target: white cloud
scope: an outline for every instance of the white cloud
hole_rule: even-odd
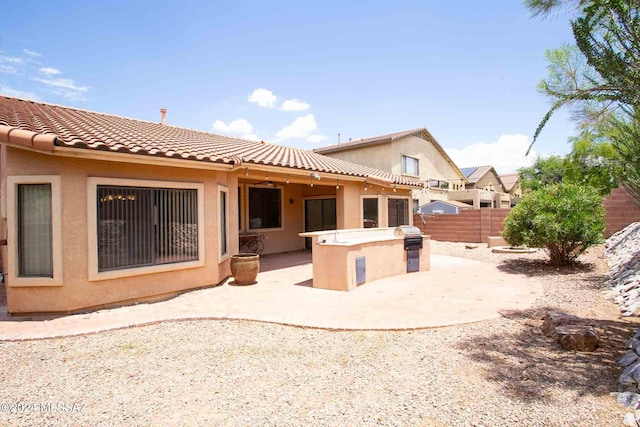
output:
[[[42,55],[40,53],[26,49],[23,49],[22,52],[27,55],[33,57],[41,57]]]
[[[4,55],[0,55],[0,73],[16,75],[20,73],[20,69],[18,69],[24,65],[24,60],[18,57],[8,56]]]
[[[61,74],[61,71],[55,68],[51,67],[43,67],[38,69],[38,71],[43,74],[50,75],[56,75]]]
[[[237,119],[228,123],[228,124],[220,120],[216,120],[213,125],[213,127],[216,131],[232,134],[240,134],[251,135],[253,132],[253,126],[245,119]]]
[[[252,94],[248,97],[248,101],[257,104],[262,107],[274,108],[277,98],[270,90],[259,88],[254,90]]]
[[[72,79],[58,78],[47,79],[45,78],[35,77],[34,80],[47,85],[79,92],[85,92],[90,88],[87,86],[77,86]]]
[[[0,94],[7,95],[5,96],[15,97],[33,100],[39,100],[39,98],[36,94],[32,92],[22,91],[5,86],[1,86],[0,89]]]
[[[253,127],[247,120],[243,119],[237,119],[228,123],[228,124],[220,120],[216,120],[213,125],[213,128],[218,131],[228,134],[232,134],[239,135],[243,139],[254,141],[258,141],[260,140],[257,134],[253,132]]]
[[[308,103],[298,100],[300,99],[292,98],[294,99],[289,99],[284,101],[280,108],[280,110],[285,111],[302,111],[306,110],[310,108],[310,106]]]
[[[17,67],[11,65],[3,64],[0,63],[0,73],[8,74],[12,74],[15,75],[19,73],[19,71]]]
[[[52,93],[62,96],[70,100],[86,100],[85,93],[89,90],[90,86],[79,86],[72,79],[58,78],[48,78],[34,77],[33,80],[47,85],[53,87]]]
[[[499,174],[503,174],[516,171],[519,167],[529,166],[536,160],[537,154],[532,150],[528,156],[524,156],[530,142],[527,136],[520,134],[514,135],[501,135],[497,142],[489,143],[478,143],[470,145],[462,149],[447,149],[446,152],[459,167],[467,167],[487,165],[493,166]]]
[[[317,124],[313,115],[309,113],[308,115],[296,118],[291,124],[283,128],[276,133],[277,138],[281,139],[302,138],[306,138],[310,136],[313,131],[317,129]]]
[[[24,61],[22,58],[9,56],[4,55],[0,55],[0,63],[5,63],[19,65],[24,65]]]
[[[328,139],[329,138],[325,135],[311,134],[307,139],[308,142],[315,143],[319,143],[324,141]]]

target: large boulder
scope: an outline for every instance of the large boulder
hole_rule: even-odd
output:
[[[580,319],[574,316],[566,314],[553,311],[547,311],[543,318],[542,330],[545,335],[551,337],[557,337],[556,327],[564,325],[571,325],[579,323]]]
[[[583,351],[593,351],[600,345],[600,337],[596,330],[593,327],[584,325],[563,325],[555,327],[555,331],[561,344],[566,350]]]

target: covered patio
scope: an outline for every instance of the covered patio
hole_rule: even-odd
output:
[[[44,317],[0,316],[0,340],[23,340],[87,334],[172,320],[223,319],[251,320],[296,326],[340,330],[394,330],[430,328],[474,322],[495,318],[508,311],[526,309],[543,293],[542,285],[530,278],[501,270],[490,264],[471,260],[439,255],[432,255],[432,270],[391,277],[365,284],[350,292],[341,292],[311,288],[312,273],[311,252],[297,251],[291,253],[263,256],[257,285],[248,286],[234,286],[231,279],[216,287],[191,291],[165,301],[127,306],[83,314]]]

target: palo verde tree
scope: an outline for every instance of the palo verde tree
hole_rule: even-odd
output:
[[[602,199],[595,188],[574,184],[561,183],[548,186],[525,195],[519,204],[515,206],[506,218],[502,235],[510,245],[543,248],[549,256],[549,264],[556,266],[565,265],[574,262],[581,253],[591,246],[601,242],[605,227],[605,216]]]
[[[611,126],[612,132],[605,135],[619,156],[618,164],[625,173],[620,178],[633,195],[640,196],[640,184],[632,179],[638,168],[637,156],[640,152],[640,131],[636,128],[640,114],[640,0],[524,0],[533,15],[547,16],[563,7],[573,8],[576,18],[570,22],[577,48],[586,63],[586,71],[574,75],[575,79],[554,80],[554,75],[541,83],[541,89],[554,100],[550,110],[544,116],[534,134],[532,145],[554,112],[562,106],[574,106],[599,127]],[[640,197],[636,197],[636,201],[640,203]],[[563,60],[560,54],[556,59]],[[563,75],[573,76],[570,72]]]

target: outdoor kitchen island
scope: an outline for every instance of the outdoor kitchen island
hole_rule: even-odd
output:
[[[430,267],[430,243],[429,236],[423,236],[417,227],[403,226],[394,228],[381,228],[349,229],[299,233],[301,237],[312,238],[313,288],[349,291],[362,284],[387,277],[418,271],[428,271]]]

